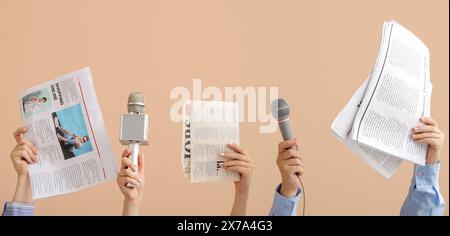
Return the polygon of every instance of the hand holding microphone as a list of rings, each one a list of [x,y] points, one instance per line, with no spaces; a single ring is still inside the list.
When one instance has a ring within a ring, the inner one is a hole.
[[[139,171],[138,169],[139,163],[138,164],[139,146],[142,145],[148,145],[148,115],[144,111],[145,104],[144,103],[144,97],[142,93],[136,92],[129,94],[127,108],[128,106],[128,113],[122,114],[121,118],[120,135],[120,142],[124,145],[128,145],[128,149],[130,150],[130,156],[131,162],[136,168],[132,171],[137,175]],[[136,185],[130,181],[125,185],[131,188]]]
[[[300,178],[304,171],[304,166],[303,161],[298,150],[298,143],[295,139],[292,131],[289,116],[290,112],[288,104],[283,98],[272,101],[272,114],[278,121],[280,130],[284,141],[278,144],[278,151],[277,164],[281,174],[282,182],[280,192],[284,197],[292,197],[296,196],[298,190],[301,185]]]

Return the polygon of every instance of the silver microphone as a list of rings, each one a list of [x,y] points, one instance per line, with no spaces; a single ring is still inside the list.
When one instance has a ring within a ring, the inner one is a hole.
[[[271,108],[271,112],[274,118],[278,120],[279,127],[284,141],[294,139],[293,131],[292,130],[289,116],[290,112],[289,107],[287,101],[282,98],[278,98],[278,99],[272,101]],[[300,183],[303,193],[303,216],[305,215],[306,203],[306,194],[302,179],[299,172],[295,173],[299,179]],[[290,148],[292,148],[296,150],[298,150],[298,146],[294,146]]]
[[[280,99],[273,100],[271,106],[271,112],[273,117],[278,120],[279,127],[284,141],[289,140],[294,138],[294,137],[289,117],[290,112],[289,107],[287,101],[282,98],[278,98]]]
[[[134,165],[138,168],[138,163],[139,145],[148,145],[148,115],[144,113],[145,104],[143,94],[139,92],[134,92],[129,94],[127,106],[128,108],[128,113],[121,115],[120,135],[119,139],[122,145],[128,145],[128,147],[131,151],[131,159]],[[127,187],[132,187],[132,184],[127,184]],[[136,169],[135,173],[137,174],[138,170]]]

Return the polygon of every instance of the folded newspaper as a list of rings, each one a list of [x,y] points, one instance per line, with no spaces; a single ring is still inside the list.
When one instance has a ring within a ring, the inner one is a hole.
[[[420,116],[430,116],[430,105],[432,86],[430,79],[429,51],[425,44],[412,33],[395,21],[384,22],[381,45],[379,49],[377,61],[371,74],[355,93],[350,100],[333,121],[331,128],[333,134],[385,178],[390,178],[396,171],[404,159],[424,166],[427,152],[427,145],[415,143],[411,136],[413,128],[418,125]]]
[[[33,199],[48,197],[76,191],[117,178],[117,168],[113,152],[94,89],[90,69],[84,68],[24,91],[20,97],[21,114],[23,123],[28,129],[25,137],[38,147],[39,151],[38,157],[39,161],[35,164],[30,165],[29,170]]]
[[[239,144],[239,133],[238,110],[237,103],[212,101],[188,101],[183,106],[183,126],[181,160],[184,174],[186,178],[193,182],[231,181],[236,181],[240,179],[240,175],[237,172],[223,169],[221,166],[225,159],[219,155],[222,152],[229,152],[233,151],[226,145],[232,143]]]

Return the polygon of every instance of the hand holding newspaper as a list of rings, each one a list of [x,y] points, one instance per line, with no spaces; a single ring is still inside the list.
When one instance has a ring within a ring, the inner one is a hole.
[[[192,182],[223,181],[238,181],[240,177],[239,173],[221,168],[220,167],[224,160],[219,154],[222,152],[229,152],[233,151],[226,145],[232,143],[239,144],[239,134],[238,111],[237,103],[210,101],[189,101],[183,105],[183,127],[181,160],[184,174]]]
[[[418,144],[411,138],[412,129],[419,124],[419,118],[423,116],[430,116],[430,105],[432,85],[430,81],[429,60],[429,52],[427,47],[412,33],[395,21],[384,23],[381,45],[376,64],[370,76],[356,92],[351,99],[340,112],[333,122],[331,128],[334,135],[384,177],[389,178],[394,174],[404,159],[424,166],[428,145]]]
[[[23,124],[29,129],[25,136],[39,149],[39,161],[29,167],[29,173],[32,191],[33,199],[48,197],[77,191],[116,178],[117,172],[114,156],[94,89],[90,69],[84,68],[24,91],[19,97]]]

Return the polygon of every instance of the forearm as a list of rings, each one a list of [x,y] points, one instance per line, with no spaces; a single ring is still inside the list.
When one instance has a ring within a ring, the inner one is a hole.
[[[33,203],[31,188],[30,180],[28,175],[24,175],[20,176],[18,175],[17,179],[17,183],[16,187],[15,192],[12,199],[13,202],[24,203],[29,203],[29,204]]]
[[[248,193],[235,193],[235,196],[233,205],[230,216],[246,216],[248,197]]]
[[[141,203],[138,201],[130,201],[124,200],[123,204],[123,208],[122,215],[125,216],[139,216],[140,214],[140,207]]]
[[[62,136],[58,134],[57,133],[57,137],[59,141],[68,142],[68,139],[67,139]]]

